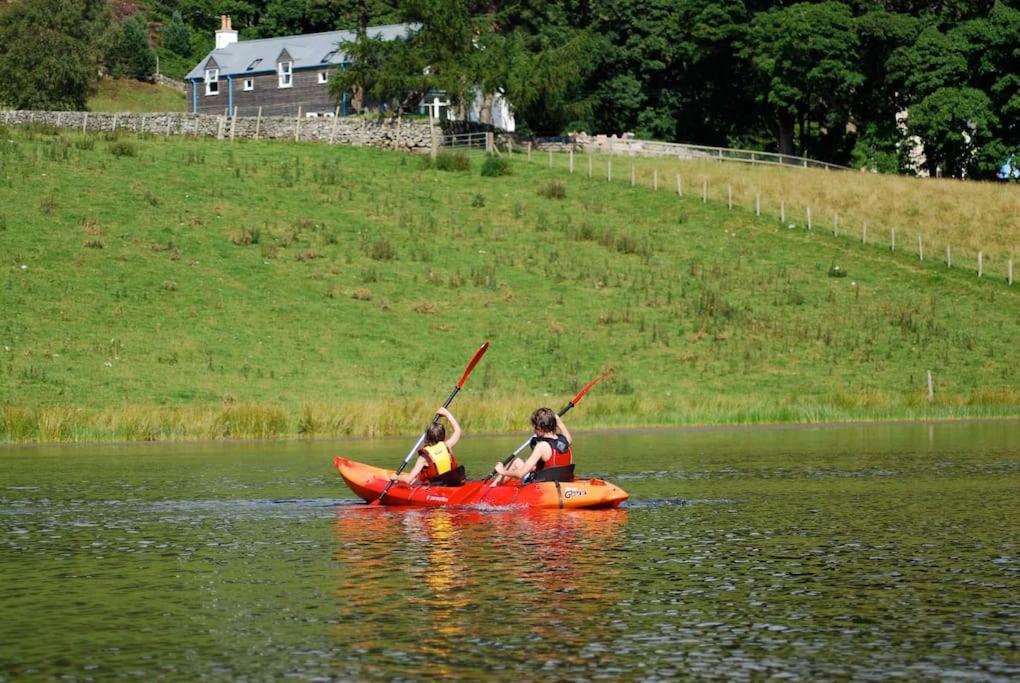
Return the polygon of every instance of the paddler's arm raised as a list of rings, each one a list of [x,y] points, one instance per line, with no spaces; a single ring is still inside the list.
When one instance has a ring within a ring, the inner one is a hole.
[[[567,441],[568,445],[572,445],[573,442],[572,437],[569,431],[565,425],[561,417],[557,413],[556,417],[557,429],[558,433],[562,435]]]
[[[448,449],[452,450],[459,440],[462,435],[462,429],[458,422],[451,412],[446,407],[441,407],[437,409],[436,413],[441,416],[446,417],[452,427],[453,433],[444,440]]]

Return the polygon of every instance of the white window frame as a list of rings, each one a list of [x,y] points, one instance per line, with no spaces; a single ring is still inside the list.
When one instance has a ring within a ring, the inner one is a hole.
[[[305,115],[306,119],[315,119],[320,117],[320,114],[317,112],[306,112]]]
[[[205,90],[206,96],[214,96],[219,94],[219,68],[214,69],[206,69],[204,74]]]
[[[254,91],[254,78],[245,78],[243,84],[243,91]]]
[[[318,84],[328,84],[329,80],[329,71],[318,71]]]
[[[283,61],[278,63],[278,88],[290,88],[293,84],[293,69],[291,61]]]

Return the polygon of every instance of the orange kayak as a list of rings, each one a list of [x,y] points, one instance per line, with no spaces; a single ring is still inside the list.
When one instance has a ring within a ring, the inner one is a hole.
[[[616,508],[630,496],[614,484],[598,479],[577,479],[569,482],[535,482],[522,485],[519,480],[511,480],[498,486],[491,486],[489,481],[469,481],[460,486],[440,486],[396,484],[391,487],[382,503],[386,505],[423,506],[475,506],[580,509]],[[367,502],[376,501],[395,471],[375,467],[337,456],[333,462],[344,481],[355,494]]]

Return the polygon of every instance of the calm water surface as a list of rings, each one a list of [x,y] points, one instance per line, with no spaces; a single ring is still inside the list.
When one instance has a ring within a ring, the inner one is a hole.
[[[577,435],[578,469],[610,479],[632,493],[626,510],[587,513],[367,508],[353,500],[330,464],[335,453],[393,467],[408,446],[402,441],[5,449],[0,458],[0,679],[418,679],[428,677],[550,680],[715,678],[1016,680],[1020,675],[1020,422]],[[457,452],[472,473],[486,472],[519,438],[469,438]]]

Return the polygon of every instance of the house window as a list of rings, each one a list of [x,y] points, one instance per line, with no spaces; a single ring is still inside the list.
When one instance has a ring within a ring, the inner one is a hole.
[[[329,73],[321,70],[318,74],[318,84],[324,84],[328,83],[329,77]]]
[[[280,88],[284,88],[291,87],[293,83],[292,76],[292,62],[280,62],[278,65],[278,83]]]
[[[218,69],[207,69],[205,72],[204,80],[206,87],[205,95],[217,95],[219,92]]]
[[[254,91],[254,79],[250,78],[246,78],[248,79],[244,79],[243,86],[244,91]]]
[[[246,67],[246,71],[251,71],[257,67],[262,61],[261,57],[256,59],[254,60]]]

